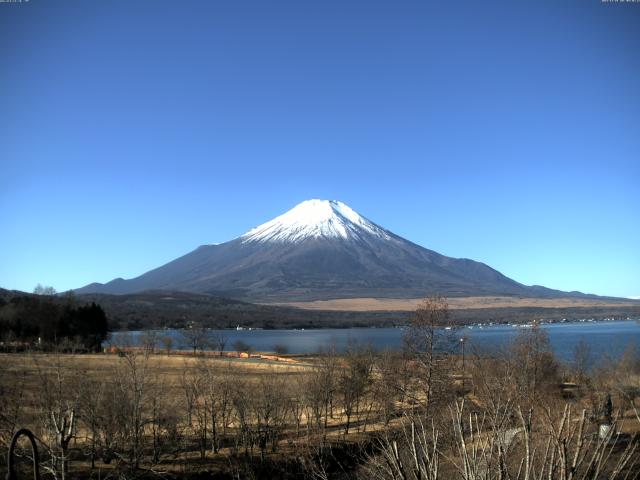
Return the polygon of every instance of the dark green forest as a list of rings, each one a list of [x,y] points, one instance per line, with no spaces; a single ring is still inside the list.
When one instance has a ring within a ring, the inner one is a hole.
[[[13,296],[8,299],[0,297],[0,340],[4,349],[13,349],[37,346],[43,349],[48,349],[54,346],[65,348],[82,349],[89,351],[99,350],[107,335],[108,329],[107,317],[101,306],[93,302],[84,304],[71,296],[59,298],[47,295],[31,295],[26,294]]]

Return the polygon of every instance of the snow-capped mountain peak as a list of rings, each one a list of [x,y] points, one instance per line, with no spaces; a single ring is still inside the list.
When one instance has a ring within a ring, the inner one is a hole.
[[[312,199],[302,202],[282,215],[251,230],[240,237],[244,243],[253,242],[286,242],[297,243],[307,239],[318,238],[328,238],[359,239],[366,235],[371,235],[383,239],[391,239],[388,232],[360,215],[341,201]]]
[[[251,230],[244,235],[218,245],[204,245],[170,262],[132,279],[117,279],[105,284],[92,284],[76,292],[122,294],[158,290],[219,295],[259,302],[321,300],[341,298],[416,298],[434,294],[457,296],[510,295],[544,297],[573,295],[537,287],[525,287],[484,264],[467,259],[457,259],[441,255],[402,238],[368,220],[343,203],[336,201],[308,200],[280,216]]]

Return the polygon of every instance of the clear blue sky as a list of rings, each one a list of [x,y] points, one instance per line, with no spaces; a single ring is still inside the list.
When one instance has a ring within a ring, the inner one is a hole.
[[[32,0],[21,3],[0,3],[0,287],[30,290],[39,282],[63,290],[113,278],[136,276],[206,243],[224,242],[310,198],[338,199],[395,233],[446,255],[479,259],[522,283],[615,296],[640,296],[640,4],[603,3],[599,0],[501,1],[256,1]]]

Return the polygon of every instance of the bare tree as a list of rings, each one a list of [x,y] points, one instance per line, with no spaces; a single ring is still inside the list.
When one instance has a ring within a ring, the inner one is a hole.
[[[170,355],[173,348],[173,339],[170,335],[165,335],[160,338],[160,340],[162,344],[167,355],[168,356]]]
[[[604,384],[606,388],[617,393],[622,401],[624,406],[632,411],[636,420],[640,423],[640,354],[634,345],[630,344],[625,350],[620,359],[607,368],[604,377]]]
[[[225,369],[217,376],[216,380],[217,386],[218,408],[218,414],[222,428],[222,442],[226,439],[232,413],[232,394],[234,390],[234,386],[237,380],[237,376],[235,370],[231,365],[231,362],[228,362]]]
[[[192,414],[191,428],[196,437],[201,459],[206,457],[208,446],[209,420],[211,411],[209,391],[208,378],[205,371],[198,370],[188,377],[188,382],[185,387],[191,391],[187,394],[192,398]]]
[[[345,364],[339,371],[339,380],[338,388],[342,398],[342,405],[346,419],[344,431],[345,436],[348,435],[353,416],[358,416],[361,401],[367,392],[370,385],[371,376],[373,364],[373,356],[370,348],[364,347],[354,344],[350,344],[347,349],[344,356]]]
[[[305,395],[306,377],[304,373],[302,374],[297,374],[294,381],[290,384],[288,389],[289,395],[288,401],[289,405],[289,411],[296,427],[296,438],[300,438],[300,433],[302,421],[306,408],[305,400],[306,396]],[[309,422],[309,418],[307,415],[307,425]]]
[[[165,391],[170,390],[171,385],[163,375],[159,375],[157,371],[154,371],[149,391],[149,400],[147,409],[149,412],[148,416],[149,420],[146,429],[151,438],[151,461],[153,465],[159,464],[163,454],[176,452],[181,436],[179,425],[178,407],[176,398],[171,395],[166,395]]]
[[[186,343],[193,351],[194,356],[196,355],[198,350],[204,350],[208,346],[209,340],[209,332],[205,327],[198,323],[192,323],[189,327],[182,330],[181,333]]]
[[[608,480],[633,478],[637,471],[639,441],[635,437],[623,445],[614,433],[616,424],[602,436],[588,430],[584,409],[576,417],[570,405],[565,405],[558,416],[546,409],[537,419],[532,408],[526,411],[516,406],[516,418],[513,424],[495,428],[485,423],[486,417],[467,411],[463,400],[451,404],[452,434],[450,449],[442,443],[441,434],[433,424],[427,426],[419,415],[404,417],[400,434],[394,437],[388,433],[380,438],[379,454],[370,456],[366,465],[367,477],[379,480],[433,480],[459,477],[464,480],[529,480],[546,479],[579,480],[604,479]]]
[[[593,354],[589,345],[584,339],[581,339],[575,346],[573,350],[573,365],[575,370],[577,381],[583,383],[588,379],[588,373],[592,366],[593,358]]]
[[[0,368],[0,445],[3,449],[8,449],[11,440],[14,433],[24,421],[25,416],[26,390],[25,386],[26,380],[26,376],[25,372],[12,371],[4,368]],[[0,461],[4,460],[5,455],[1,456]]]
[[[307,404],[311,409],[317,431],[322,430],[323,436],[323,443],[326,438],[326,433],[329,417],[333,415],[334,400],[337,389],[337,372],[339,368],[339,360],[334,346],[319,352],[318,361],[314,369],[307,377]]]
[[[159,337],[158,333],[154,330],[146,330],[142,332],[138,340],[140,345],[142,346],[144,350],[151,354],[155,354],[155,349],[159,341]]]
[[[472,355],[468,364],[473,386],[474,396],[478,399],[479,407],[482,417],[483,428],[498,432],[505,430],[516,415],[515,409],[520,399],[520,393],[517,387],[519,373],[514,362],[510,361],[508,353],[499,351],[490,356],[485,356],[477,353]]]
[[[44,286],[39,283],[38,283],[35,288],[34,287],[33,293],[37,295],[49,296],[53,296],[56,295],[57,291],[51,286]]]
[[[150,423],[148,403],[151,397],[150,386],[149,358],[147,352],[142,355],[130,352],[123,355],[118,369],[117,382],[116,386],[119,390],[119,401],[122,409],[121,413],[122,419],[122,435],[126,452],[128,465],[133,470],[137,470],[144,455],[145,427]]]
[[[228,420],[230,404],[230,390],[233,380],[232,376],[228,377],[224,372],[221,376],[214,367],[212,363],[208,361],[201,361],[196,372],[197,379],[196,389],[201,397],[202,406],[205,411],[206,418],[199,417],[201,428],[208,428],[211,442],[211,449],[214,454],[218,452],[220,441],[220,426],[222,429],[222,433],[223,439],[226,434],[226,429],[228,425]],[[203,444],[206,444],[206,432],[201,432],[200,436],[203,440]]]
[[[364,467],[367,478],[374,480],[437,480],[441,478],[440,469],[439,433],[435,429],[425,425],[420,417],[404,417],[401,425],[400,432],[396,435],[391,435],[388,431],[378,439],[378,454],[370,455]]]
[[[250,448],[253,452],[253,436],[251,412],[251,406],[254,396],[251,387],[247,381],[239,380],[234,383],[231,395],[231,399],[235,420],[238,430],[239,435],[236,435],[236,449],[241,444],[244,448],[247,456]]]
[[[446,299],[442,297],[436,296],[424,299],[410,318],[410,324],[404,338],[406,348],[416,365],[415,378],[415,383],[420,391],[420,396],[413,395],[413,400],[422,404],[425,408],[429,409],[435,400],[441,400],[444,393],[449,387],[448,369],[449,363],[442,361],[442,355],[451,350],[452,335],[446,333],[444,327],[450,325],[448,305]]]
[[[222,332],[218,332],[212,336],[211,341],[213,349],[218,351],[220,356],[222,356],[225,349],[226,343],[227,345],[227,340],[225,336]]]
[[[47,438],[53,443],[49,448],[51,459],[50,465],[45,469],[55,477],[59,477],[63,480],[68,479],[69,463],[69,444],[75,436],[77,428],[78,389],[74,382],[74,372],[69,372],[62,363],[61,354],[55,353],[52,364],[44,365],[35,361],[38,372],[41,393],[38,397],[40,411]]]
[[[530,328],[523,328],[512,344],[509,359],[513,362],[513,367],[518,373],[516,380],[520,393],[530,404],[534,404],[541,394],[546,392],[558,382],[558,364],[552,350],[547,333],[536,323]]]
[[[218,423],[220,422],[221,412],[221,405],[223,398],[223,392],[218,389],[218,386],[223,382],[219,382],[218,377],[210,366],[211,365],[201,365],[201,373],[205,376],[206,392],[207,400],[206,405],[208,410],[207,413],[209,420],[212,451],[214,454],[218,452],[219,445],[218,430]]]
[[[261,375],[257,387],[256,395],[251,404],[256,422],[256,429],[258,436],[258,440],[262,458],[263,459],[267,443],[271,441],[272,451],[276,450],[279,437],[287,419],[289,403],[286,400],[286,385],[282,376],[270,371],[269,373]]]
[[[81,376],[79,388],[81,401],[79,404],[79,410],[80,418],[87,432],[88,438],[85,443],[88,449],[88,453],[91,463],[91,469],[95,469],[95,462],[98,456],[98,447],[100,439],[99,432],[99,424],[104,400],[105,390],[107,387],[103,379],[97,379],[88,375]]]
[[[384,351],[377,356],[373,378],[372,393],[371,398],[378,410],[385,427],[401,411],[403,398],[403,393],[408,389],[408,371],[406,358],[402,353],[390,351]]]

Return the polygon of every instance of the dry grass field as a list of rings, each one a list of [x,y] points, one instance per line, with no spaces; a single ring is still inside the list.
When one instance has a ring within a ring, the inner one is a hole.
[[[181,355],[168,355],[164,352],[148,356],[148,372],[163,378],[169,385],[178,384],[183,372],[201,368],[204,364],[209,368],[220,372],[231,369],[237,375],[254,377],[266,372],[291,373],[304,371],[310,368],[310,364],[302,359],[294,363],[281,363],[253,358],[249,359],[228,357]],[[31,389],[36,392],[40,374],[46,371],[50,371],[59,367],[68,372],[81,372],[84,376],[96,378],[103,378],[121,363],[122,359],[117,354],[63,354],[59,355],[47,353],[22,354],[0,353],[0,363],[4,375],[13,373],[25,376]]]
[[[455,297],[447,298],[449,309],[454,310],[480,309],[517,308],[535,307],[544,308],[606,307],[636,306],[640,305],[639,301],[605,299],[557,298],[553,299],[547,298],[501,297],[488,297]],[[407,299],[382,298],[355,298],[347,299],[320,300],[316,301],[280,303],[277,305],[290,306],[304,309],[315,310],[340,311],[399,311],[404,312],[414,311],[423,300],[419,298]]]

